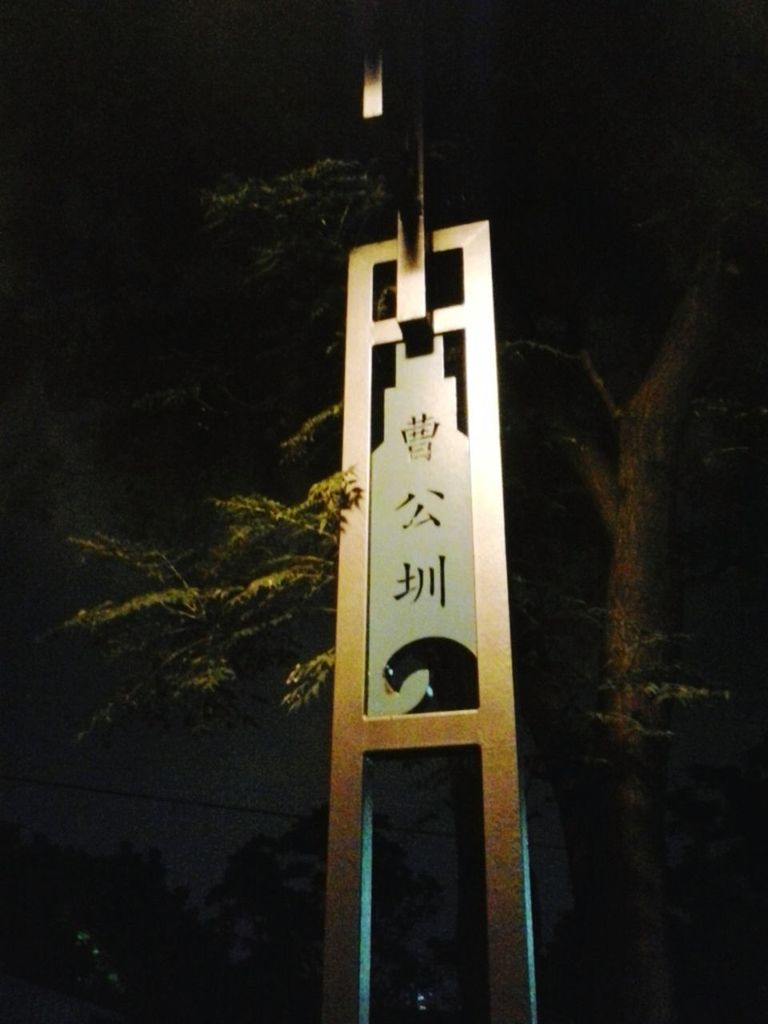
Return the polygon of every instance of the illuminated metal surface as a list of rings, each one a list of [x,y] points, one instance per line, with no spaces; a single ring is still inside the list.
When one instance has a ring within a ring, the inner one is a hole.
[[[324,1024],[367,1024],[369,1009],[370,909],[370,799],[365,786],[365,760],[378,752],[468,746],[480,748],[483,782],[490,1004],[491,1024],[529,1024],[534,1018],[527,876],[518,784],[506,568],[489,230],[486,221],[436,231],[431,239],[433,252],[462,250],[464,298],[461,304],[431,311],[435,337],[464,330],[469,454],[468,476],[470,509],[466,522],[472,540],[474,608],[468,612],[477,660],[479,695],[476,708],[408,715],[405,701],[391,716],[384,701],[365,707],[369,649],[377,660],[388,656],[367,630],[376,631],[377,608],[369,608],[370,553],[372,347],[403,340],[398,318],[373,321],[373,266],[398,259],[397,239],[353,250],[349,266],[343,464],[354,471],[363,494],[362,508],[349,513],[340,546],[336,670],[334,696],[325,952]]]
[[[383,57],[380,49],[375,55],[366,62],[364,73],[363,100],[363,119],[371,119],[383,115]]]
[[[396,343],[396,381],[384,394],[383,441],[372,453],[370,487],[367,715],[406,714],[426,702],[446,700],[451,679],[432,679],[423,655],[447,641],[475,662],[474,579],[468,439],[457,427],[456,378],[444,376],[443,337],[437,336],[432,353],[407,358],[405,343]]]

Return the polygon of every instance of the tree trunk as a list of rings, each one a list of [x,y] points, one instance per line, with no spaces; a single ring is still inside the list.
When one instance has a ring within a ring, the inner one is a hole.
[[[589,917],[600,964],[594,987],[594,1024],[672,1024],[675,1018],[667,939],[664,875],[663,802],[667,762],[666,715],[654,697],[654,689],[666,677],[672,636],[679,631],[670,568],[677,438],[675,425],[658,419],[653,407],[642,411],[631,409],[621,428],[618,508],[608,586],[604,689],[597,729],[596,753],[600,764],[596,810],[592,905]]]
[[[667,703],[658,700],[658,687],[669,681],[675,636],[679,633],[678,598],[673,571],[678,454],[695,380],[713,342],[719,252],[713,244],[704,253],[695,278],[683,296],[656,360],[620,418],[617,494],[608,582],[604,680],[598,705],[596,751],[599,775],[595,805],[591,906],[588,916],[596,958],[593,1007],[593,1024],[672,1024],[676,1017],[668,944],[665,887],[664,808],[667,765]]]
[[[668,748],[666,703],[658,700],[658,686],[670,680],[673,640],[679,630],[676,585],[672,571],[678,451],[698,372],[713,343],[719,255],[717,244],[707,244],[694,278],[680,300],[654,363],[625,409],[619,411],[585,355],[584,365],[618,423],[618,464],[614,470],[589,441],[572,446],[576,464],[610,540],[603,670],[588,761],[570,777],[562,771],[553,778],[568,846],[579,941],[574,955],[583,966],[586,1007],[573,1007],[576,1019],[585,1024],[674,1024],[676,1012],[668,950],[665,891],[664,808]],[[557,763],[562,724],[549,706],[540,701],[538,734],[546,736],[543,750],[550,763]]]

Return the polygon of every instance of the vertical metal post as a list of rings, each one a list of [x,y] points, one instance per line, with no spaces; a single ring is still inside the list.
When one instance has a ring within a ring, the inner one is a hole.
[[[529,905],[518,777],[506,568],[489,233],[485,221],[436,231],[431,240],[435,251],[460,250],[463,262],[464,302],[431,311],[435,335],[465,331],[467,406],[479,698],[477,708],[420,714],[372,715],[366,712],[368,610],[372,347],[403,340],[397,319],[373,321],[373,267],[397,259],[395,239],[354,250],[350,256],[343,464],[354,470],[363,493],[363,506],[350,514],[341,538],[337,630],[337,665],[334,697],[324,1010],[324,1024],[368,1024],[368,995],[364,979],[369,968],[369,806],[365,792],[365,759],[376,752],[474,746],[481,750],[489,960],[490,1017],[492,1024],[531,1024],[534,1018]]]

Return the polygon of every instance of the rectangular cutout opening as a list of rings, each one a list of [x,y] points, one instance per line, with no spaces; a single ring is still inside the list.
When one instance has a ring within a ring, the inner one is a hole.
[[[464,303],[464,282],[463,249],[452,249],[443,251],[429,253],[427,261],[427,300],[429,309],[434,310]]]
[[[489,1024],[486,900],[481,761],[479,747],[470,746],[426,751],[400,751],[366,757],[367,789],[373,810],[370,951],[370,1024],[391,1024],[412,1019]]]

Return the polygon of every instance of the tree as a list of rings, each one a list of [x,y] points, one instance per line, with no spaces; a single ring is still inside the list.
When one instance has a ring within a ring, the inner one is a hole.
[[[187,892],[167,888],[162,860],[156,850],[142,855],[126,844],[110,855],[89,855],[83,851],[55,846],[40,835],[24,841],[18,828],[3,822],[0,831],[4,920],[0,954],[4,970],[38,984],[120,1010],[132,1022],[186,1021],[219,1022],[220,993],[226,982],[227,963],[223,946],[187,903]]]
[[[327,842],[327,807],[315,809],[278,837],[259,835],[230,857],[222,882],[211,890],[206,901],[215,909],[217,933],[225,939],[235,962],[234,1000],[244,1021],[252,1019],[252,1008],[258,1004],[265,1019],[276,1022],[313,1021],[320,1018],[325,861]],[[434,879],[409,867],[404,849],[388,833],[389,822],[378,814],[374,823],[374,871],[372,954],[372,1007],[384,1020],[388,1011],[404,1007],[410,990],[417,982],[426,988],[435,969],[414,946],[414,932],[427,924],[436,907],[440,887]]]
[[[229,857],[222,881],[207,893],[205,918],[189,905],[186,889],[169,890],[158,850],[140,853],[126,843],[110,855],[93,855],[78,849],[58,847],[39,835],[26,840],[17,826],[0,821],[0,893],[3,897],[4,925],[0,938],[0,965],[7,974],[117,1010],[127,1021],[213,1024],[264,1021],[268,1024],[305,1024],[319,1019],[322,952],[327,808],[319,808],[299,819],[280,836],[257,835]],[[374,839],[375,871],[373,956],[375,966],[374,1005],[382,1015],[405,1004],[411,986],[427,987],[436,968],[414,942],[414,931],[427,927],[437,904],[439,885],[430,875],[412,870],[402,847],[391,837],[387,820],[377,814]]]
[[[688,785],[672,793],[673,826],[678,851],[670,872],[673,953],[678,969],[683,1021],[715,1021],[729,1015],[746,1022],[764,1019],[768,997],[763,968],[768,947],[765,864],[766,842],[758,809],[765,804],[768,748],[765,739],[747,753],[743,765],[719,767],[696,765],[690,770]],[[701,892],[707,892],[706,902],[701,900]]]
[[[550,776],[558,794],[568,843],[574,897],[587,948],[599,955],[600,972],[591,997],[592,1021],[615,1020],[618,1006],[624,1021],[672,1020],[674,1001],[666,941],[663,818],[670,703],[688,701],[705,692],[683,670],[677,643],[681,630],[673,557],[677,459],[696,374],[715,337],[714,311],[719,273],[719,252],[707,249],[688,286],[683,291],[656,356],[628,402],[619,410],[585,350],[580,358],[616,426],[614,456],[610,462],[595,442],[572,431],[565,441],[604,530],[607,568],[606,599],[601,621],[602,650],[589,729],[583,720],[569,731],[568,714],[574,695],[565,684],[536,691],[526,686],[525,699],[540,751],[550,764]],[[572,763],[563,764],[563,752],[578,753],[582,770],[574,776]],[[584,798],[584,767],[587,771],[591,808]]]
[[[568,846],[579,942],[591,990],[575,1019],[626,1022],[674,1019],[674,986],[669,963],[664,887],[664,802],[672,707],[706,695],[701,670],[686,654],[685,592],[698,568],[690,544],[692,480],[713,501],[715,451],[727,435],[711,414],[716,399],[757,424],[762,402],[738,381],[739,359],[762,374],[757,336],[733,301],[745,298],[739,275],[755,281],[760,256],[746,239],[764,221],[759,186],[765,155],[723,125],[724,107],[716,111],[689,92],[691,76],[703,90],[719,50],[712,33],[722,29],[721,13],[711,8],[704,23],[694,28],[682,7],[663,15],[651,9],[606,28],[606,13],[553,27],[553,5],[542,14],[548,45],[574,31],[606,33],[595,47],[575,47],[541,74],[572,94],[565,107],[584,139],[567,171],[578,187],[552,182],[554,195],[581,204],[597,247],[564,232],[554,239],[570,250],[570,265],[554,259],[546,239],[533,247],[559,277],[530,276],[551,302],[549,311],[532,302],[539,323],[534,342],[511,347],[519,368],[515,407],[563,456],[549,459],[547,507],[559,498],[562,513],[549,512],[549,529],[564,528],[562,508],[579,518],[567,537],[578,549],[567,568],[554,564],[563,548],[546,535],[520,565],[518,629],[530,644],[522,677],[522,705],[558,795]],[[654,80],[631,55],[612,62],[604,49],[633,33],[653,46]],[[690,78],[677,78],[667,61],[682,37],[697,44]],[[556,109],[548,85],[537,81],[531,90],[550,114]],[[638,150],[665,155],[644,164],[641,177],[631,155]],[[709,542],[732,565],[726,540],[707,531]],[[515,436],[541,457],[542,444],[518,428]],[[552,589],[571,597],[571,606],[551,601]],[[719,68],[720,88],[736,68]],[[536,402],[524,398],[525,387],[537,387]],[[656,34],[662,23],[668,34],[664,45]],[[627,147],[624,132],[634,134],[634,147]],[[542,387],[533,376],[546,368]],[[589,104],[589,123],[579,106]],[[617,261],[609,266],[600,248]],[[522,483],[530,491],[532,473]]]

